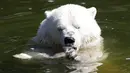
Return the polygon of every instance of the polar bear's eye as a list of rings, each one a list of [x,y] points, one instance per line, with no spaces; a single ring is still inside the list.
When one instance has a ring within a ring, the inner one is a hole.
[[[80,27],[78,26],[73,26],[77,29],[80,29]]]
[[[64,27],[57,27],[58,31],[61,31],[65,29]]]
[[[77,25],[76,29],[80,29],[79,25],[78,27]]]
[[[77,29],[79,29],[81,28],[77,25],[73,25],[75,24],[72,25]]]

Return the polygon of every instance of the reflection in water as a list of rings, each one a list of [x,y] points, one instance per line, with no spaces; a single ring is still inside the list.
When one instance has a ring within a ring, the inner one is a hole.
[[[98,62],[106,58],[107,56],[107,52],[106,54],[103,50],[103,40],[102,38],[100,39],[88,44],[87,46],[89,46],[85,49],[81,49],[78,53],[78,61],[76,60],[70,60],[66,59],[65,54],[65,53],[61,51],[62,52],[53,53],[55,52],[51,49],[53,48],[40,48],[34,47],[36,48],[30,48],[30,50],[29,51],[25,51],[24,53],[17,54],[13,56],[16,58],[27,60],[26,59],[29,61],[30,59],[31,61],[35,60],[39,61],[38,60],[43,62],[45,64],[58,64],[60,61],[60,63],[65,65],[69,70],[73,70],[68,73],[84,73],[95,72],[97,71],[97,67],[103,64],[100,62]],[[55,49],[54,47],[53,49]]]

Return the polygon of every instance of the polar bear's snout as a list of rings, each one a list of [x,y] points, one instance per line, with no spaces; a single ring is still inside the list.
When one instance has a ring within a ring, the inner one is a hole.
[[[65,37],[64,40],[65,45],[73,45],[75,41],[76,40],[72,37]]]

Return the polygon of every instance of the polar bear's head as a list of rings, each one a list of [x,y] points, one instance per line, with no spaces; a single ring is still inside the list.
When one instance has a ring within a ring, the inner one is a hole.
[[[46,24],[50,26],[46,29],[49,29],[48,32],[51,37],[52,37],[52,41],[58,44],[61,44],[67,56],[72,57],[74,58],[76,55],[79,49],[83,43],[84,38],[83,40],[84,35],[83,37],[82,32],[84,29],[83,30],[81,29],[85,26],[82,25],[82,26],[76,23],[75,21],[78,21],[74,19],[78,17],[75,16],[74,18],[71,11],[70,12],[68,11],[63,12],[61,11],[63,10],[59,11],[61,9],[55,9],[51,11],[45,11],[46,19],[48,23]],[[91,16],[90,20],[92,17],[94,21],[94,19],[96,14],[96,9],[93,7],[88,9],[88,13],[90,13],[88,17]],[[86,30],[85,32],[87,32]]]

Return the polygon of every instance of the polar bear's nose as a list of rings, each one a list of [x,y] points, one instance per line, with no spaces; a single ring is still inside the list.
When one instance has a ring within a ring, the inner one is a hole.
[[[66,37],[65,36],[64,41],[66,45],[71,44],[73,44],[75,41],[76,40],[72,37]]]

